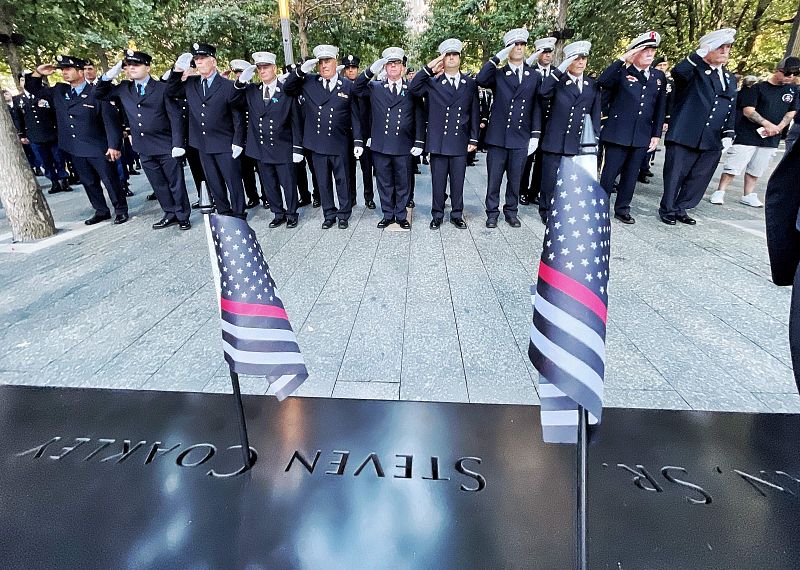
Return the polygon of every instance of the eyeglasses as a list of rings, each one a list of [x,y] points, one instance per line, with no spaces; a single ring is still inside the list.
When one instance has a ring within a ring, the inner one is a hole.
[[[527,44],[527,42],[519,41],[514,43],[515,46],[526,46]]]

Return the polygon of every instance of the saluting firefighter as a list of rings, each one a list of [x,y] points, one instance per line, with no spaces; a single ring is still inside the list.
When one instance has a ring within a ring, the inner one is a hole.
[[[351,135],[354,146],[353,154],[358,159],[363,153],[363,144],[359,114],[353,93],[353,81],[338,75],[337,68],[338,48],[330,45],[317,45],[313,51],[314,58],[305,62],[286,78],[285,91],[294,96],[301,96],[305,99],[302,138],[304,147],[312,152],[313,168],[317,178],[324,215],[323,229],[329,229],[338,221],[339,229],[347,229],[352,211],[352,206],[348,172],[349,166],[348,148]],[[338,209],[334,200],[332,178],[335,179]],[[318,65],[319,74],[310,73]]]
[[[443,220],[448,178],[452,203],[450,222],[460,229],[466,229],[467,225],[463,218],[463,192],[468,153],[477,150],[479,123],[479,110],[478,87],[476,81],[460,72],[462,41],[451,38],[442,42],[438,48],[440,55],[425,65],[409,84],[410,93],[418,97],[425,97],[427,101],[428,121],[425,150],[429,153],[432,183],[432,220],[429,227],[433,230],[439,229]]]
[[[419,157],[423,152],[425,124],[421,104],[409,91],[408,82],[403,79],[405,52],[400,47],[390,47],[383,50],[381,57],[359,76],[355,84],[355,92],[369,102],[371,114],[371,129],[370,133],[372,157],[376,168],[378,190],[383,217],[376,227],[383,229],[395,222],[403,229],[411,229],[406,209],[409,199],[410,183],[413,178],[412,156]],[[382,72],[386,72],[386,80],[370,81]]]
[[[519,191],[520,195],[520,205],[534,204],[538,205],[542,176],[542,151],[540,145],[533,154],[528,156],[522,174],[522,178]],[[555,49],[556,38],[552,37],[538,38],[534,43],[535,50],[525,62],[532,67],[544,78],[548,77],[554,68],[552,64],[553,60],[553,53]],[[541,129],[545,128],[549,115],[549,101],[537,94],[537,113],[540,117]]]
[[[153,229],[161,229],[177,224],[181,230],[188,230],[191,226],[189,219],[191,210],[185,182],[182,157],[186,154],[184,146],[184,128],[180,105],[167,95],[167,86],[150,75],[152,57],[144,52],[127,50],[122,60],[102,75],[96,87],[97,98],[103,100],[118,99],[128,119],[131,131],[133,149],[139,154],[142,167],[164,213],[162,220],[152,225]],[[113,86],[112,81],[124,69],[128,78]]]
[[[122,146],[122,129],[118,113],[109,103],[96,98],[95,86],[87,82],[84,77],[85,61],[71,56],[57,56],[57,65],[46,64],[39,66],[33,74],[26,76],[26,87],[34,96],[45,99],[54,108],[57,122],[59,149],[69,154],[74,168],[96,213],[84,222],[90,225],[112,218],[104,196],[101,181],[108,193],[115,211],[114,224],[124,224],[129,218],[126,196],[119,178],[115,162],[120,158]],[[43,82],[42,77],[51,75],[56,68],[60,69],[65,82],[48,88]]]
[[[246,202],[245,209],[251,209],[261,204],[264,209],[269,209],[269,204],[267,195],[263,185],[263,180],[260,180],[261,186],[261,193],[259,196],[259,189],[256,181],[258,169],[258,161],[250,156],[247,151],[247,146],[245,143],[245,151],[241,157],[241,164],[243,184],[245,192]],[[246,61],[241,59],[233,59],[229,63],[232,74],[229,79],[234,80],[239,79],[243,71],[251,65]],[[236,121],[236,125],[246,129],[249,122],[247,106],[245,106],[243,111],[244,115],[244,121]],[[245,141],[247,141],[247,134],[245,134]]]
[[[533,115],[538,112],[536,102],[542,76],[525,62],[525,49],[529,35],[527,30],[520,28],[507,32],[503,37],[504,48],[484,64],[476,79],[479,86],[492,89],[493,99],[485,140],[487,147],[487,190],[485,202],[488,228],[496,228],[499,215],[500,189],[504,173],[506,177],[506,188],[503,214],[506,222],[517,229],[521,224],[518,218],[519,187],[526,158],[534,153],[539,143],[540,132],[533,127]],[[500,66],[506,58],[509,63]]]
[[[591,46],[589,41],[577,41],[564,46],[564,61],[543,80],[540,92],[542,97],[549,100],[550,114],[542,135],[542,183],[539,201],[539,211],[541,219],[545,224],[558,184],[557,173],[562,156],[574,156],[579,153],[583,127],[583,116],[588,115],[592,122],[595,133],[600,132],[601,96],[599,88],[594,79],[584,75]],[[538,122],[542,118],[535,113],[534,117]]]
[[[701,200],[710,182],[722,152],[733,144],[737,90],[736,76],[725,68],[736,32],[732,29],[721,29],[702,36],[698,50],[677,64],[671,73],[674,84],[674,105],[665,144],[666,148],[664,168],[664,190],[659,208],[660,220],[666,224],[675,225],[677,221],[692,226],[697,222],[687,214],[687,210],[695,207]]]
[[[58,146],[58,134],[56,126],[56,117],[53,109],[47,99],[35,96],[26,88],[24,76],[21,76],[19,82],[21,94],[14,98],[18,130],[23,145],[28,145],[33,153],[41,159],[45,174],[51,182],[51,187],[48,191],[49,194],[65,191],[73,191],[68,182],[69,175],[65,168],[65,162]]]
[[[600,136],[604,154],[600,185],[610,194],[617,176],[620,176],[614,207],[614,217],[625,224],[632,224],[636,221],[630,214],[630,206],[642,161],[648,152],[654,151],[661,137],[666,107],[666,76],[658,70],[650,67],[661,38],[657,32],[649,31],[639,36],[629,43],[624,54],[604,70],[597,81],[608,97],[607,118],[603,124]]]
[[[177,60],[168,81],[168,94],[173,98],[186,100],[189,128],[189,144],[198,150],[207,185],[218,213],[224,215],[232,215],[245,218],[245,200],[240,159],[244,145],[245,130],[241,124],[244,115],[239,110],[244,98],[244,89],[237,89],[234,82],[223,77],[218,73],[215,46],[203,43],[193,43],[190,53],[183,53]],[[198,74],[181,79],[184,73],[190,66],[197,67]]]
[[[298,200],[295,164],[303,161],[299,110],[294,98],[286,93],[283,82],[278,79],[275,54],[268,52],[257,52],[252,54],[254,64],[244,69],[237,81],[246,86],[246,101],[248,109],[248,123],[246,152],[257,164],[269,206],[274,216],[268,227],[276,228],[285,223],[289,229],[296,227],[298,222]],[[256,71],[262,83],[258,84],[249,83]]]

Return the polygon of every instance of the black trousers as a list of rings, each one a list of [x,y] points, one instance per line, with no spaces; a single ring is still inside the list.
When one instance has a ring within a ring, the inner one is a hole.
[[[414,200],[415,182],[415,171],[418,167],[421,162],[421,156],[416,156],[418,157],[411,156],[411,160],[409,162],[409,188],[408,199],[407,203]]]
[[[187,145],[186,149],[186,160],[190,168],[191,175],[196,187],[198,198],[200,198],[201,185],[205,180],[205,176],[199,154],[198,150]]]
[[[409,199],[409,179],[413,180],[413,164],[410,155],[403,155],[399,156],[373,152],[372,159],[376,168],[376,179],[378,188],[380,203],[384,219],[406,220],[407,215],[406,209]]]
[[[35,143],[31,142],[30,145],[31,149],[38,157],[44,169],[46,177],[54,183],[62,179],[67,179],[69,176],[65,169],[65,163],[58,146],[56,142]]]
[[[301,162],[293,164],[295,171],[296,186],[300,200],[311,201],[311,195],[308,188],[308,179],[306,162],[305,157]]]
[[[360,167],[362,175],[363,190],[364,202],[374,200],[373,169],[373,162],[371,149],[367,147],[363,147],[364,151],[360,159],[356,160],[353,154],[353,146],[351,143],[348,158],[349,167],[348,171],[351,201],[354,206],[357,202],[356,170]]]
[[[141,154],[140,161],[144,172],[162,208],[166,217],[175,218],[181,221],[188,221],[191,210],[185,180],[182,159],[176,159],[169,155],[147,155]]]
[[[721,150],[699,150],[675,143],[667,143],[663,173],[664,181],[664,190],[659,209],[660,216],[681,216],[686,214],[686,210],[693,208],[700,202],[712,178],[721,155]]]
[[[320,196],[319,185],[316,172],[314,166],[312,155],[312,151],[304,148],[303,153],[305,161],[311,174],[312,190],[312,197],[317,200],[320,200]]]
[[[242,177],[245,194],[248,201],[261,201],[266,199],[266,195],[263,191],[263,187],[260,197],[259,190],[256,184],[256,174],[259,168],[257,160],[243,154],[240,156],[241,162]]]
[[[81,183],[84,187],[90,202],[96,213],[100,215],[109,215],[110,211],[106,202],[101,185],[101,180],[108,193],[116,215],[127,214],[128,210],[127,200],[118,175],[116,162],[107,160],[106,156],[96,157],[84,157],[72,156],[72,162]]]
[[[242,217],[245,213],[245,202],[240,159],[233,159],[230,152],[218,153],[209,153],[199,152],[200,158],[209,191],[214,201],[218,213],[224,215],[236,215]]]
[[[509,149],[492,145],[487,145],[487,191],[485,203],[487,219],[496,221],[499,216],[500,188],[505,173],[506,182],[505,202],[503,208],[503,212],[506,219],[513,219],[517,217],[519,197],[519,184],[527,155],[527,148]]]
[[[539,197],[542,178],[542,151],[538,148],[534,153],[526,158],[525,164],[522,173],[519,189],[520,196],[526,196],[531,203]]]
[[[261,178],[270,208],[276,219],[297,219],[298,197],[296,186],[296,169],[294,163],[280,164],[270,164],[259,161],[258,165]]]
[[[452,210],[450,215],[450,219],[461,219],[463,215],[463,192],[467,160],[467,155],[450,156],[431,153],[429,158],[432,184],[432,218],[439,220],[443,219],[448,179],[449,179]]]
[[[605,143],[604,148],[604,156],[600,184],[610,196],[615,179],[620,176],[614,207],[615,214],[626,215],[630,213],[630,207],[642,161],[647,154],[647,147],[633,147]]]
[[[348,174],[348,158],[344,155],[324,155],[312,151],[312,161],[319,188],[319,195],[325,220],[348,220],[352,212]],[[333,184],[335,180],[336,192],[339,205],[338,210],[334,200],[334,193]]]
[[[539,196],[539,210],[540,216],[546,217],[551,207],[551,201],[554,195],[554,190],[556,186],[556,179],[561,160],[564,155],[553,153],[543,152],[541,161],[542,163],[542,179]]]

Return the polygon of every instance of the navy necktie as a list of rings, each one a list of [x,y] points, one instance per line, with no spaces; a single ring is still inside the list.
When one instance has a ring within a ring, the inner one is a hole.
[[[205,96],[207,92],[208,88],[208,83],[207,79],[204,78],[202,81],[203,91],[203,95]]]
[[[392,86],[392,92],[393,96],[397,96],[398,94],[397,89],[397,85],[393,83]]]
[[[70,97],[71,99],[75,99],[77,96],[77,92],[75,88],[72,88],[70,92]]]
[[[145,92],[145,88],[143,84],[138,84],[138,89],[139,95],[140,97],[144,96]]]

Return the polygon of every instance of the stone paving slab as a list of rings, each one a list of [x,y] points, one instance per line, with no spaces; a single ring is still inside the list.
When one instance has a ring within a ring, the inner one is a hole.
[[[501,220],[497,229],[484,228],[485,156],[479,155],[479,165],[467,169],[464,216],[470,228],[461,231],[446,222],[439,231],[428,230],[431,199],[428,166],[417,178],[412,232],[377,230],[381,211],[355,206],[348,230],[321,230],[321,210],[303,207],[297,229],[267,229],[272,214],[257,207],[248,221],[257,232],[308,365],[310,377],[298,392],[301,396],[537,404],[537,375],[526,356],[531,314],[529,287],[535,279],[544,228],[535,207],[520,206],[521,228],[512,228]],[[658,220],[663,153],[659,151],[651,183],[638,186],[632,207],[636,225],[613,224],[606,387],[607,406],[800,413],[800,399],[793,381],[788,344],[789,290],[771,284],[764,232],[764,211],[737,204],[742,180],[734,181],[723,206],[711,205],[706,198],[717,186],[719,167],[705,198],[693,212],[698,225],[667,227]],[[217,311],[201,216],[193,213],[194,228],[187,232],[149,229],[160,214],[157,203],[144,200],[150,190],[143,175],[132,177],[131,222],[119,227],[104,223],[25,253],[0,252],[0,383],[220,392],[230,392],[229,372],[223,361]],[[74,193],[46,196],[60,227],[78,223],[92,213],[81,186]],[[244,393],[265,394],[267,385],[261,378],[242,376]],[[0,236],[11,231],[0,208]],[[762,199],[766,175],[759,188]]]

